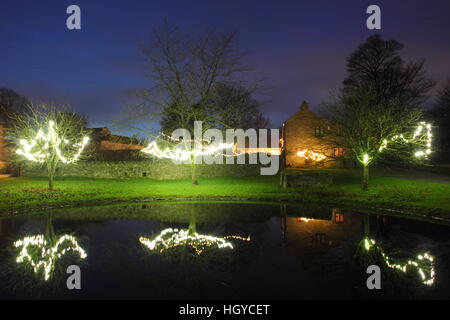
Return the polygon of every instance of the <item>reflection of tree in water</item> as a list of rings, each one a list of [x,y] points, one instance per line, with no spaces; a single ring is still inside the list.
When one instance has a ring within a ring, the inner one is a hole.
[[[229,236],[219,237],[209,235],[205,235],[197,233],[195,217],[193,213],[188,229],[178,229],[168,228],[164,230],[156,237],[152,240],[145,237],[140,237],[139,241],[149,249],[156,252],[162,253],[166,251],[173,250],[181,248],[184,253],[188,250],[193,250],[193,253],[198,256],[208,250],[213,248],[218,249],[234,249],[233,245],[228,239],[235,239],[243,241],[250,241],[250,237],[244,237],[233,235]]]
[[[227,283],[232,273],[247,265],[253,256],[250,236],[234,235],[219,236],[202,234],[197,231],[196,208],[192,207],[188,229],[165,228],[158,236],[152,238],[140,237],[139,241],[152,255],[160,257],[171,265],[158,276],[167,278],[164,287],[166,294],[176,294],[180,288],[194,290],[206,287],[210,288],[215,284],[222,287],[226,290],[232,290]]]
[[[403,291],[405,294],[410,295],[410,290],[416,290],[419,283],[428,286],[434,285],[435,275],[434,258],[429,253],[425,252],[416,255],[409,250],[393,244],[391,240],[391,228],[388,217],[375,216],[376,220],[377,235],[374,239],[370,235],[370,216],[365,213],[363,217],[364,235],[356,248],[355,259],[362,268],[364,272],[369,265],[377,265],[381,268],[382,284],[386,290],[388,288],[392,291]],[[415,259],[410,257],[415,256]]]
[[[79,245],[77,240],[73,235],[65,234],[59,235],[55,233],[52,221],[52,214],[48,214],[44,233],[36,235],[29,235],[15,241],[7,253],[6,264],[2,271],[3,278],[8,280],[10,288],[20,291],[31,291],[38,292],[42,290],[46,291],[44,287],[56,290],[63,281],[67,279],[66,269],[70,262],[79,261],[87,257],[86,253]]]

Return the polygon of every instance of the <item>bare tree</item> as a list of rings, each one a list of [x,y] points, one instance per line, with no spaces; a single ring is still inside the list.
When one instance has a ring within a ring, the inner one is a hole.
[[[450,148],[450,78],[445,81],[442,87],[439,91],[434,105],[430,112],[431,117],[438,127],[437,138],[441,151],[442,157],[446,154]]]
[[[143,119],[153,120],[161,118],[162,131],[169,134],[176,128],[188,129],[193,134],[194,121],[203,121],[203,131],[216,127],[227,127],[226,119],[216,110],[211,102],[216,101],[219,87],[224,86],[244,87],[248,90],[252,90],[247,82],[239,79],[238,75],[250,69],[242,65],[243,52],[237,47],[236,32],[224,33],[219,33],[209,30],[197,37],[191,37],[180,32],[176,27],[170,27],[166,21],[162,28],[153,31],[148,42],[141,45],[141,50],[145,58],[145,65],[146,75],[152,84],[151,88],[138,91],[140,103],[133,106],[128,106],[126,122],[142,123]],[[191,161],[193,173],[191,183],[196,184],[194,156]],[[193,144],[199,143],[192,140]]]
[[[421,105],[427,98],[427,92],[434,86],[435,82],[425,76],[424,61],[416,62],[412,61],[405,63],[399,54],[399,50],[403,49],[403,45],[395,40],[383,40],[380,35],[372,35],[350,55],[347,60],[347,69],[348,75],[344,81],[344,92],[349,91],[362,85],[369,85],[375,90],[377,101],[381,102],[395,99],[403,105],[410,106],[413,108],[421,107]]]
[[[20,113],[26,111],[26,107],[29,102],[29,100],[25,97],[8,88],[0,88],[0,122],[4,122],[8,128],[10,126],[15,114]]]

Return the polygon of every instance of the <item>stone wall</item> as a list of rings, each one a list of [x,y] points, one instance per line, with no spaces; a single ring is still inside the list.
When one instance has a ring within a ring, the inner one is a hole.
[[[80,177],[103,178],[147,178],[161,180],[165,180],[186,179],[191,177],[191,169],[190,165],[177,165],[170,161],[165,161],[161,160],[159,161],[81,161],[77,163],[63,166],[57,169],[56,175],[62,177]],[[253,165],[245,164],[241,165],[235,164],[225,164],[221,165],[215,164],[210,165],[202,164],[196,167],[198,177],[214,177],[229,176],[233,177],[246,176],[255,176],[260,174],[260,165]],[[31,177],[46,176],[45,168],[35,165],[27,164],[24,169],[24,175]]]

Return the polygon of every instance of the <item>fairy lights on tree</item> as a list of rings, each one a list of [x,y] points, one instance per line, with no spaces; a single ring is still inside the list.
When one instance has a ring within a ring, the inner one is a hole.
[[[70,145],[70,142],[66,139],[61,139],[55,129],[55,125],[53,121],[48,121],[46,133],[41,128],[38,132],[36,137],[30,142],[23,139],[19,140],[20,148],[16,150],[16,153],[23,156],[28,160],[41,163],[44,163],[54,156],[61,162],[64,164],[69,164],[77,161],[89,141],[89,137],[85,136],[81,142]],[[66,145],[76,150],[73,156],[69,159],[64,157],[61,150],[65,148]]]
[[[233,144],[220,143],[216,145],[214,144],[202,145],[191,150],[186,150],[180,146],[173,148],[168,147],[162,148],[159,147],[156,141],[152,141],[147,147],[141,150],[141,151],[145,153],[161,159],[167,159],[179,161],[185,161],[189,160],[193,157],[201,156],[206,155],[221,155],[225,156],[227,155],[222,151],[233,147]]]
[[[328,105],[328,113],[331,121],[335,124],[332,134],[324,138],[329,140],[337,147],[341,147],[347,150],[346,154],[355,158],[363,166],[363,179],[362,190],[368,190],[369,168],[380,156],[382,152],[389,150],[395,152],[401,159],[410,161],[411,159],[415,161],[427,159],[432,151],[432,127],[430,123],[421,122],[422,114],[421,110],[407,105],[396,99],[383,99],[379,97],[377,91],[369,86],[358,86],[347,92],[336,95]]]
[[[78,161],[89,142],[89,138],[85,133],[86,120],[61,106],[43,105],[36,106],[30,105],[29,111],[17,116],[16,123],[12,131],[13,138],[17,141],[17,147],[16,154],[28,161],[46,165],[49,185],[49,190],[53,189],[53,181],[56,170],[59,164],[70,164]]]

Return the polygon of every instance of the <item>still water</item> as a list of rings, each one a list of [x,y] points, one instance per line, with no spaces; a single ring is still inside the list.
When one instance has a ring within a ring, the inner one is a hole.
[[[383,215],[352,212],[335,208],[322,208],[299,205],[282,205],[230,203],[149,203],[70,209],[34,216],[0,220],[0,299],[99,299],[357,299],[406,299],[450,298],[450,226]],[[379,265],[381,270],[381,290],[368,290],[366,269],[369,265]],[[71,265],[79,265],[81,276],[81,290],[68,290],[66,283],[68,276],[67,267]]]

